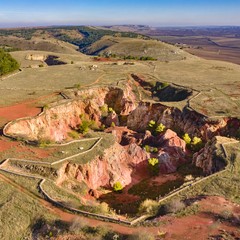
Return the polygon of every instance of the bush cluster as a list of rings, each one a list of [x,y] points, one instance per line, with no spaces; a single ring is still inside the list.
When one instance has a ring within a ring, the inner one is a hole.
[[[148,124],[148,125],[147,129],[154,135],[156,135],[160,133],[164,132],[164,131],[166,128],[166,126],[162,124],[163,123],[157,124],[154,120],[150,120]]]
[[[20,67],[18,62],[14,59],[13,59],[9,53],[7,53],[2,49],[0,49],[0,76],[11,72],[16,70]]]

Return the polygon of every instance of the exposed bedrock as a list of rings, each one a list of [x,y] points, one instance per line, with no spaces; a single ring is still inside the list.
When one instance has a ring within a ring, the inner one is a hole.
[[[133,170],[135,166],[149,158],[149,154],[136,144],[131,144],[125,147],[122,146],[116,142],[116,143],[104,152],[103,156],[99,156],[94,159],[88,163],[79,165],[75,164],[68,163],[62,167],[60,176],[68,178],[75,177],[79,182],[84,181],[90,189],[96,189],[102,186],[107,187],[113,186],[114,183],[118,181],[124,186],[130,184],[132,180],[131,175]]]
[[[204,148],[203,148],[198,152],[193,155],[193,163],[198,167],[202,168],[204,173],[207,174],[211,174],[215,172],[217,172],[223,169],[227,165],[227,161],[223,152],[223,148],[219,145],[226,143],[229,143],[229,138],[218,136],[216,136],[205,144]]]
[[[235,134],[240,125],[238,119],[221,119],[217,121],[211,121],[197,112],[186,109],[182,111],[173,107],[168,107],[158,103],[143,103],[137,104],[134,93],[128,84],[125,89],[111,87],[107,88],[95,88],[82,91],[73,92],[75,100],[66,100],[60,103],[45,109],[43,113],[33,118],[29,118],[19,119],[8,124],[4,129],[4,134],[11,137],[20,138],[31,141],[38,141],[41,139],[47,139],[58,142],[64,141],[68,136],[69,132],[78,127],[82,122],[82,115],[94,121],[99,126],[103,123],[112,127],[106,130],[116,136],[116,143],[105,151],[103,155],[97,157],[85,164],[77,164],[67,163],[60,169],[58,181],[64,181],[64,178],[74,178],[87,184],[90,189],[96,189],[100,187],[111,187],[115,182],[120,181],[124,187],[132,182],[132,174],[135,167],[145,161],[152,157],[159,159],[159,171],[163,173],[168,173],[175,172],[180,165],[187,162],[189,158],[186,151],[186,143],[179,137],[184,133],[188,133],[191,137],[198,136],[202,138],[204,142],[208,142],[202,150],[194,155],[193,162],[196,166],[201,167],[206,174],[218,171],[224,168],[226,163],[215,157],[215,140],[219,138],[214,136],[220,135]],[[165,125],[167,130],[163,133],[153,136],[147,129],[150,120],[154,120],[156,123]],[[153,147],[154,151],[147,152],[142,148],[146,145]],[[127,126],[123,127],[115,127],[122,124],[123,119]]]
[[[227,127],[228,119],[222,119],[215,121],[210,121],[200,114],[194,111],[186,109],[182,111],[176,108],[172,107],[168,107],[163,105],[159,103],[147,103],[145,102],[140,104],[135,110],[130,113],[127,122],[127,126],[131,129],[137,131],[144,131],[147,127],[150,120],[155,120],[158,124],[162,123],[168,128],[174,129],[176,132],[187,133],[193,136],[199,136],[206,140],[210,139],[214,136],[223,134],[223,132]]]
[[[102,111],[101,107],[106,104],[111,107],[113,107],[115,111],[123,115],[127,114],[135,108],[135,95],[129,90],[129,86],[127,86],[125,91],[119,88],[105,88],[91,89],[75,93],[76,97],[82,97],[79,99],[65,101],[49,108],[45,108],[42,114],[32,118],[19,119],[6,125],[3,131],[6,136],[17,138],[21,138],[30,141],[37,141],[41,139],[46,139],[58,142],[65,140],[68,136],[68,133],[74,129],[76,129],[78,125],[82,123],[81,115],[83,115],[91,120],[94,120],[97,126],[101,125]]]

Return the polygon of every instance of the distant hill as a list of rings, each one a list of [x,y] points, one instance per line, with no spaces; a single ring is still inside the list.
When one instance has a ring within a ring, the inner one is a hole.
[[[184,59],[190,55],[176,47],[151,38],[142,34],[138,33],[141,29],[141,32],[148,31],[150,27],[143,25],[120,25],[118,26],[107,26],[103,27],[83,26],[64,26],[41,28],[17,29],[4,29],[0,30],[0,46],[14,48],[13,50],[28,50],[45,51],[69,54],[75,54],[79,52],[90,55],[97,55],[112,56],[128,59],[153,60],[168,61],[180,60]]]
[[[147,57],[162,61],[166,61],[181,60],[191,55],[176,47],[162,42],[161,41],[149,39],[149,40],[134,38],[117,37],[109,36],[104,36],[98,41],[97,41],[85,49],[87,54],[96,55],[112,56],[129,58],[134,57],[141,58]]]
[[[129,32],[115,31],[107,29],[102,29],[97,27],[83,26],[60,26],[58,27],[35,28],[9,29],[0,29],[0,46],[15,48],[12,50],[29,50],[48,51],[62,53],[72,53],[78,51],[85,53],[88,47],[106,35],[112,36],[149,39],[149,37],[133,32]]]

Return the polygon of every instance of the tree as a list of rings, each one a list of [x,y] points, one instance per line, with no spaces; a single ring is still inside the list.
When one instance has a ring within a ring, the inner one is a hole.
[[[190,145],[191,141],[192,141],[190,137],[186,132],[183,136],[183,140],[185,141],[187,145]]]
[[[115,192],[121,192],[123,188],[122,184],[118,181],[115,183],[114,182],[113,189]]]
[[[155,176],[158,175],[159,171],[159,160],[156,158],[152,158],[148,159],[149,166],[149,170],[151,174]]]
[[[148,161],[149,165],[153,166],[153,167],[159,163],[159,160],[156,158],[150,158]]]
[[[166,127],[166,126],[161,123],[156,127],[155,131],[156,133],[160,133],[164,131]]]
[[[148,128],[151,132],[151,133],[156,135],[163,132],[166,128],[166,126],[162,124],[163,123],[157,124],[154,120],[150,120],[148,124]]]
[[[191,149],[194,151],[198,151],[202,148],[203,142],[202,144],[202,139],[200,138],[195,136],[192,140],[191,145]]]
[[[14,59],[12,58],[10,54],[5,52],[4,50],[0,49],[0,76],[11,72],[18,69],[20,67],[18,62]]]
[[[148,127],[151,129],[155,128],[156,122],[154,120],[150,120],[148,124]]]

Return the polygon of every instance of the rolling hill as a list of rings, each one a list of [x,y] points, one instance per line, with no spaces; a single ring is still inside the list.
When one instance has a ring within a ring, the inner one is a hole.
[[[118,57],[124,57],[131,56],[140,58],[143,57],[150,57],[162,61],[167,61],[182,60],[192,56],[176,47],[170,45],[156,40],[149,40],[134,38],[117,37],[109,36],[104,36],[98,41],[90,45],[87,49],[86,53],[92,55],[115,55]]]

